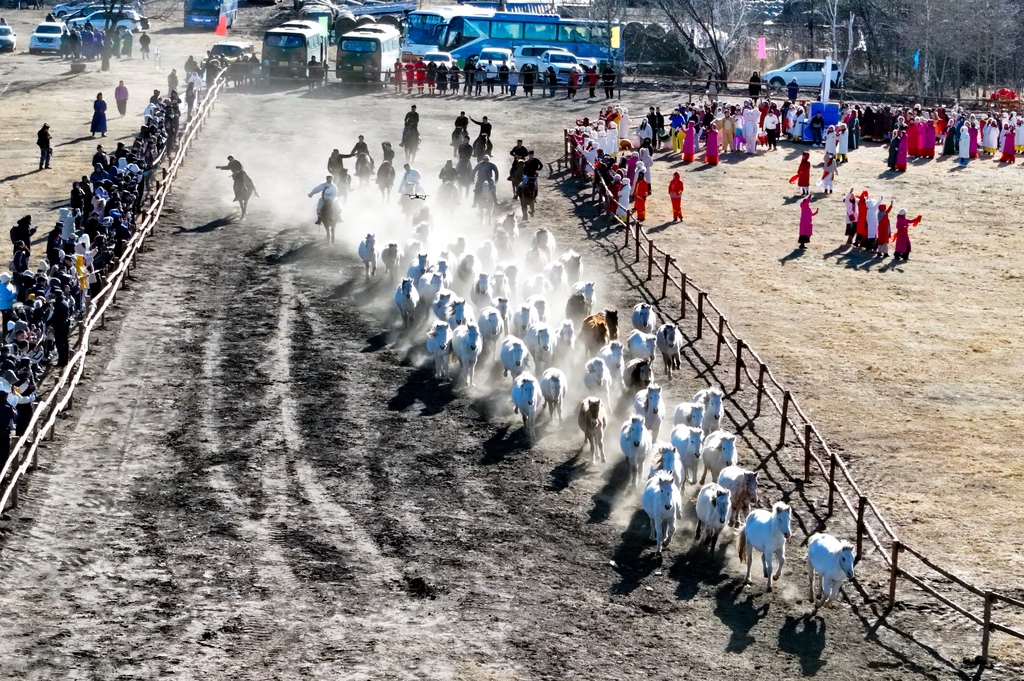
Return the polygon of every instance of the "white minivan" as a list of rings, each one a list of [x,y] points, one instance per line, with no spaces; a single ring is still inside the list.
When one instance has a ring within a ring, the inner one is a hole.
[[[762,80],[775,88],[783,88],[795,79],[798,85],[802,87],[821,87],[823,80],[823,71],[826,60],[816,59],[801,59],[793,62],[782,68],[762,74]],[[840,86],[842,82],[842,75],[838,64],[833,60],[831,70],[831,78],[833,86]]]
[[[542,54],[538,61],[538,69],[542,74],[547,72],[549,67],[553,67],[556,73],[558,83],[567,83],[569,78],[569,74],[572,70],[576,70],[580,74],[584,73],[575,55],[564,50],[556,49],[549,49]]]
[[[501,48],[487,47],[482,50],[477,60],[478,64],[485,64],[489,61],[499,67],[504,64],[509,68],[515,68],[516,64],[512,50],[505,48]]]

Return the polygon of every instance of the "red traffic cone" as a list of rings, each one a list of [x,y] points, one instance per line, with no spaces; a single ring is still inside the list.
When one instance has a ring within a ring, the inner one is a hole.
[[[222,14],[219,17],[218,23],[215,31],[215,35],[223,37],[227,35],[227,30],[226,15]]]

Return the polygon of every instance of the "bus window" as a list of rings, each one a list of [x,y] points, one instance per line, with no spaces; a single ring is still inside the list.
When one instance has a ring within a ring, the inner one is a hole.
[[[523,38],[523,24],[518,22],[498,21],[492,21],[490,35],[491,39],[520,40]]]
[[[358,52],[367,53],[372,53],[377,51],[377,42],[372,40],[346,39],[341,41],[341,47],[342,51]]]
[[[525,40],[553,41],[557,41],[557,24],[553,23],[527,23],[525,26]]]
[[[461,17],[454,17],[450,22],[447,35],[445,42],[445,49],[449,51],[478,39],[488,37],[488,26],[487,22]]]
[[[407,42],[415,44],[434,44],[444,27],[444,18],[437,14],[413,13],[408,16],[406,22],[405,33]]]
[[[584,43],[589,42],[589,32],[588,27],[576,25],[560,25],[558,28],[558,41],[563,42],[567,42]]]
[[[608,44],[610,37],[610,33],[607,26],[592,26],[590,29],[590,39],[593,43],[602,44]]]
[[[293,35],[268,34],[265,38],[265,44],[269,47],[293,48],[305,46],[305,42],[302,36]]]

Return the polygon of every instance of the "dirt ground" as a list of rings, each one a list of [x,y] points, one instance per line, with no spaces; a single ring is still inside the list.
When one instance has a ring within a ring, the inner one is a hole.
[[[162,227],[92,364],[85,398],[45,452],[19,509],[2,521],[0,668],[11,678],[407,678],[697,678],[712,669],[761,677],[842,679],[969,678],[980,634],[905,588],[897,611],[881,619],[879,578],[868,560],[849,600],[809,619],[801,544],[821,519],[816,503],[783,476],[771,475],[765,502],[788,498],[795,508],[795,533],[779,591],[768,596],[760,582],[745,589],[730,534],[715,556],[693,545],[689,516],[661,562],[651,557],[644,515],[627,487],[612,423],[608,438],[609,464],[595,466],[578,453],[579,432],[542,426],[540,442],[528,449],[507,401],[507,379],[486,376],[475,391],[436,386],[418,351],[391,334],[390,284],[364,284],[352,254],[362,233],[402,234],[402,219],[369,188],[352,199],[340,245],[324,247],[305,193],[321,179],[328,152],[366,134],[372,150],[399,137],[406,98],[281,90],[227,95],[182,172]],[[852,452],[854,473],[911,542],[976,580],[1013,591],[1012,530],[982,528],[955,504],[971,480],[988,502],[996,476],[963,454],[939,486],[933,470],[967,446],[961,433],[932,435],[944,412],[967,390],[931,399],[920,376],[968,384],[967,377],[941,377],[942,358],[963,342],[971,314],[946,314],[940,324],[918,314],[930,301],[923,282],[868,282],[865,277],[917,277],[939,267],[937,225],[927,214],[910,263],[882,272],[814,256],[842,231],[839,199],[817,202],[837,215],[830,233],[825,209],[810,253],[780,266],[795,240],[796,205],[781,206],[755,225],[749,200],[784,202],[789,167],[783,153],[687,175],[687,223],[660,231],[743,334],[787,381],[825,432]],[[491,116],[500,158],[519,135],[550,160],[561,146],[560,122],[595,110],[591,104],[418,101],[426,148],[417,163],[431,191],[455,113]],[[537,222],[582,254],[605,303],[624,309],[641,296],[595,226],[592,210],[567,200],[568,185],[544,180]],[[261,193],[247,222],[235,221],[228,177],[212,169],[230,152],[243,160]],[[39,175],[9,181],[5,220],[20,212],[9,205],[53,206],[58,192],[35,188]],[[26,115],[17,124],[34,133],[36,108],[57,120],[61,97],[8,89]],[[707,384],[706,368],[688,353],[683,375],[665,384],[671,405]],[[1010,379],[981,363],[1010,342],[1009,330],[984,353],[971,353],[973,393]],[[1002,309],[972,293],[967,274],[946,266],[940,279],[964,304]],[[960,430],[1011,408],[990,394],[970,399]],[[944,190],[922,180],[934,163],[885,185],[922,178],[914,197],[962,191],[963,171]],[[914,339],[898,372],[880,358],[866,361],[909,333]],[[853,324],[814,326],[823,297]],[[181,42],[179,63],[207,35],[168,33],[167,43]],[[438,221],[478,239],[467,211]],[[93,146],[84,139],[62,185],[86,165]],[[1000,663],[983,678],[1020,678],[1020,670]],[[1007,460],[1002,477],[1007,496],[1021,477]],[[867,442],[882,444],[889,457],[861,457]],[[851,166],[868,166],[879,151],[855,154]],[[917,448],[897,442],[896,430],[918,436]],[[850,289],[860,307],[842,304],[834,293]],[[774,269],[771,279],[748,268],[754,260]],[[93,83],[76,85],[86,111]],[[658,187],[668,182],[669,163],[659,163]],[[966,173],[1001,176],[975,163]],[[839,345],[854,364],[835,365]],[[743,405],[729,404],[730,419],[742,418]],[[991,443],[987,458],[1010,454]]]

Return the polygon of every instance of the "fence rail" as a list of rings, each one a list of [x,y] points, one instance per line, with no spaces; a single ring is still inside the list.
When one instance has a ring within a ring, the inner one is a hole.
[[[853,478],[845,462],[827,442],[817,427],[807,416],[790,390],[785,387],[755,350],[737,334],[719,307],[678,265],[670,254],[658,248],[629,208],[619,203],[616,197],[615,210],[607,211],[622,228],[624,260],[632,255],[634,273],[646,261],[646,282],[654,282],[647,292],[666,310],[674,310],[669,291],[674,289],[679,295],[678,320],[690,319],[687,308],[692,311],[695,326],[694,341],[705,338],[705,328],[712,334],[715,347],[713,365],[722,365],[723,345],[728,351],[725,362],[734,364],[732,396],[750,385],[756,389],[754,418],[760,417],[764,397],[781,420],[776,450],[786,445],[790,432],[803,451],[803,486],[812,483],[815,468],[828,485],[827,517],[834,517],[836,497],[856,525],[856,562],[862,559],[865,538],[877,551],[889,574],[889,609],[896,603],[897,578],[902,577],[945,605],[982,627],[982,649],[980,659],[982,666],[988,663],[990,632],[995,631],[1024,639],[1024,632],[992,620],[992,606],[997,602],[1024,610],[1024,602],[1005,595],[981,589],[942,568],[922,554],[902,543],[890,524]],[[900,565],[900,555],[904,552],[914,557],[927,569],[970,594],[983,598],[983,614],[979,615],[939,592],[922,577]],[[564,130],[566,157],[561,164],[579,172],[585,163],[569,130]],[[610,206],[612,193],[599,174],[594,173],[594,195],[606,207]],[[756,366],[756,375],[748,370],[750,366]],[[656,271],[660,274],[661,281],[658,287]],[[661,262],[667,263],[664,269],[656,264]]]
[[[208,89],[207,93],[197,110],[179,133],[177,149],[162,170],[162,179],[155,182],[155,188],[148,205],[143,211],[135,233],[129,241],[117,267],[108,277],[107,283],[96,296],[90,300],[87,315],[77,324],[78,336],[75,352],[43,400],[37,404],[23,435],[18,438],[0,473],[0,514],[18,506],[19,487],[38,466],[40,445],[46,438],[53,439],[58,416],[73,405],[74,393],[84,374],[92,332],[98,324],[102,329],[108,308],[115,303],[117,294],[135,263],[135,259],[156,225],[170,190],[171,184],[193,141],[210,113],[224,84],[224,74],[221,74]],[[160,158],[151,172],[155,174],[164,158]]]

